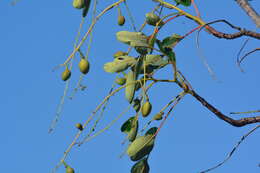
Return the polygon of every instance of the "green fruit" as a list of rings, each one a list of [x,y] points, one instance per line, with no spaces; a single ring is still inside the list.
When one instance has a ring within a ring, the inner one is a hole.
[[[147,157],[143,159],[134,164],[132,168],[131,169],[131,173],[149,173],[150,167],[149,169],[149,165],[147,161]]]
[[[149,135],[145,136],[140,136],[135,139],[129,146],[127,150],[127,153],[132,161],[136,161],[141,159],[145,156],[149,154],[152,150],[154,145],[154,138],[152,138],[152,135]]]
[[[125,22],[125,17],[121,15],[119,16],[118,17],[118,25],[123,26]]]
[[[164,113],[160,112],[156,114],[153,118],[155,120],[161,120],[163,117],[162,118],[163,114]]]
[[[141,109],[142,115],[143,117],[147,117],[150,113],[152,109],[152,106],[150,102],[148,101],[144,103]]]
[[[66,173],[75,173],[74,169],[68,166],[66,168]]]
[[[75,125],[77,129],[78,128],[81,132],[83,129],[83,128],[82,124],[78,123]]]
[[[65,81],[69,79],[71,75],[71,74],[70,70],[66,67],[66,68],[63,72],[61,77],[63,81]]]
[[[89,66],[90,68],[89,62],[85,59],[82,58],[79,63],[78,65],[80,70],[83,74],[87,74],[89,71]]]
[[[118,56],[122,56],[129,55],[125,52],[121,51],[117,51],[113,56],[115,58],[120,57]]]
[[[132,103],[134,97],[135,91],[136,76],[134,72],[131,69],[126,76],[126,83],[125,92],[125,96],[129,103]]]
[[[73,7],[79,9],[81,9],[85,7],[85,0],[74,0],[73,3]]]
[[[126,78],[124,77],[120,78],[118,78],[114,81],[119,85],[124,85],[126,82]]]
[[[146,16],[146,23],[153,26],[157,26],[155,25],[160,21],[160,17],[153,13],[148,13],[144,16]],[[160,22],[159,25],[160,26],[164,23]]]

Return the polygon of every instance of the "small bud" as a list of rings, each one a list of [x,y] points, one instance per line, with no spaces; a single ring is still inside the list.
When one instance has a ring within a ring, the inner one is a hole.
[[[82,124],[78,123],[74,126],[77,126],[75,127],[81,131],[83,130],[83,128]]]

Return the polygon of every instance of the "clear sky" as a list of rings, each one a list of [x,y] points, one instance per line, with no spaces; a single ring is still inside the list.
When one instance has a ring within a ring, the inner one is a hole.
[[[0,34],[1,68],[0,104],[1,124],[0,128],[1,140],[0,151],[1,155],[0,170],[6,173],[48,173],[59,161],[68,145],[72,142],[77,130],[74,126],[77,122],[84,122],[89,115],[107,94],[112,86],[115,75],[104,72],[103,67],[104,63],[114,60],[112,56],[118,50],[127,50],[127,46],[116,40],[115,33],[121,30],[132,30],[126,8],[122,5],[122,12],[126,17],[126,23],[124,27],[117,26],[117,9],[113,9],[98,21],[94,29],[93,42],[89,56],[91,67],[89,74],[84,77],[82,84],[88,87],[83,91],[78,91],[72,100],[68,99],[76,85],[80,75],[77,68],[78,56],[75,62],[68,94],[66,98],[61,118],[53,134],[48,134],[48,129],[54,116],[64,90],[65,84],[60,78],[63,68],[52,71],[55,66],[62,64],[72,51],[75,38],[81,19],[81,12],[73,8],[71,1],[31,1],[21,0],[13,7],[10,1],[2,0],[0,4]],[[168,173],[172,172],[191,173],[198,172],[208,168],[223,160],[243,134],[256,125],[250,125],[239,128],[233,127],[220,120],[192,97],[187,95],[173,111],[157,137],[155,146],[149,158],[150,173]],[[237,54],[246,38],[229,41],[216,38],[203,31],[200,38],[200,45],[204,55],[217,76],[217,80],[212,79],[199,57],[195,41],[196,34],[191,35],[180,43],[175,49],[178,66],[197,92],[227,115],[231,112],[247,111],[259,109],[260,67],[259,51],[249,56],[242,65],[246,73],[241,72],[236,64]],[[120,125],[129,117],[134,115],[135,110],[131,109],[107,131],[84,145],[74,148],[67,159],[68,164],[75,168],[76,173],[99,173],[103,172],[114,173],[128,173],[134,163],[125,155],[122,159],[118,158],[128,145],[120,145],[126,136],[120,132]],[[235,172],[240,173],[255,173],[260,172],[260,131],[258,130],[244,141],[230,160],[223,166],[213,171],[217,173]],[[204,21],[208,22],[218,19],[225,19],[236,25],[258,31],[253,23],[238,6],[235,1],[217,0],[219,1],[197,1],[198,6]],[[164,83],[156,86],[149,91],[150,100],[153,105],[153,114],[160,110],[169,100],[180,92],[179,88],[173,84]],[[123,92],[119,92],[116,96],[112,98],[96,130],[102,129],[128,106]],[[196,24],[183,17],[172,21],[159,35],[160,39],[174,33],[183,35],[196,27]],[[133,15],[136,26],[140,27],[144,19],[145,14],[153,9],[154,5],[151,1],[129,1],[129,7]],[[243,53],[259,46],[259,41],[250,39]],[[98,0],[98,13],[114,1]],[[172,75],[170,68],[166,68],[158,77],[165,78]],[[216,28],[223,31],[233,32],[223,24],[215,24]],[[259,12],[260,1],[252,0],[252,4]],[[89,25],[91,16],[89,15],[83,32],[84,33]],[[192,8],[181,8],[195,14]],[[148,35],[152,30],[148,28],[143,31]],[[62,166],[57,172],[61,173],[66,171]],[[241,118],[245,115],[233,115],[234,118]],[[158,126],[159,122],[153,122],[151,126]]]

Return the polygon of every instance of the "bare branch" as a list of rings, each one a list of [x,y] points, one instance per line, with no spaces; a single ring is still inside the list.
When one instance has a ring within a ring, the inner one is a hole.
[[[249,55],[257,51],[260,51],[260,48],[255,48],[254,50],[250,51],[247,53],[242,57],[241,58],[238,63],[239,67],[240,67],[241,64],[244,59]]]
[[[247,14],[254,22],[259,29],[260,27],[260,17],[250,4],[249,5],[248,0],[236,0],[237,3]]]
[[[237,127],[241,127],[250,124],[259,123],[260,121],[260,116],[250,117],[240,119],[236,120],[233,119],[227,116],[222,113],[212,105],[205,100],[205,99],[200,96],[193,90],[189,92],[191,93],[190,94],[196,98],[199,102],[213,113],[219,118],[232,125],[233,126]]]
[[[218,38],[231,39],[235,39],[240,37],[245,36],[251,37],[256,39],[260,39],[260,33],[255,32],[245,29],[235,26],[227,21],[225,20],[218,20],[211,22],[207,23],[203,26],[202,26],[200,30],[204,28],[204,27],[212,34],[216,37]],[[228,25],[232,28],[239,31],[240,32],[232,33],[234,34],[229,34],[218,31],[209,25],[216,23],[219,23],[217,22],[222,22],[227,24]]]

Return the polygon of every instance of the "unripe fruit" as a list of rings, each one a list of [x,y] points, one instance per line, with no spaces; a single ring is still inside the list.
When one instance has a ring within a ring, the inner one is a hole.
[[[71,75],[71,74],[70,70],[66,67],[66,68],[63,72],[61,77],[63,81],[65,81],[69,79]]]
[[[148,101],[146,102],[145,102],[141,109],[142,115],[143,117],[147,117],[150,113],[152,109],[152,106],[150,102]]]
[[[124,77],[120,78],[118,78],[114,81],[119,85],[124,85],[126,82],[126,78]]]
[[[123,26],[125,22],[125,17],[121,15],[119,15],[118,18],[118,25]]]
[[[153,26],[156,26],[157,22],[161,21],[160,20],[160,17],[153,13],[148,13],[144,16],[146,16],[146,23]],[[159,25],[160,26],[164,23],[160,22]]]
[[[85,7],[85,0],[74,0],[73,3],[73,7],[79,9],[81,9]]]
[[[80,70],[83,74],[87,74],[89,71],[89,62],[85,59],[82,58],[79,63],[78,65]]]
[[[162,118],[163,112],[160,112],[156,114],[153,118],[154,120],[158,120],[158,121],[162,119],[163,117]]]
[[[83,128],[82,124],[78,123],[76,124],[76,128],[78,128],[81,132],[83,129]]]
[[[66,168],[66,173],[74,173],[75,172],[74,169],[68,166]]]
[[[121,51],[117,51],[113,56],[115,58],[120,57],[118,56],[122,56],[129,55],[125,52]]]

